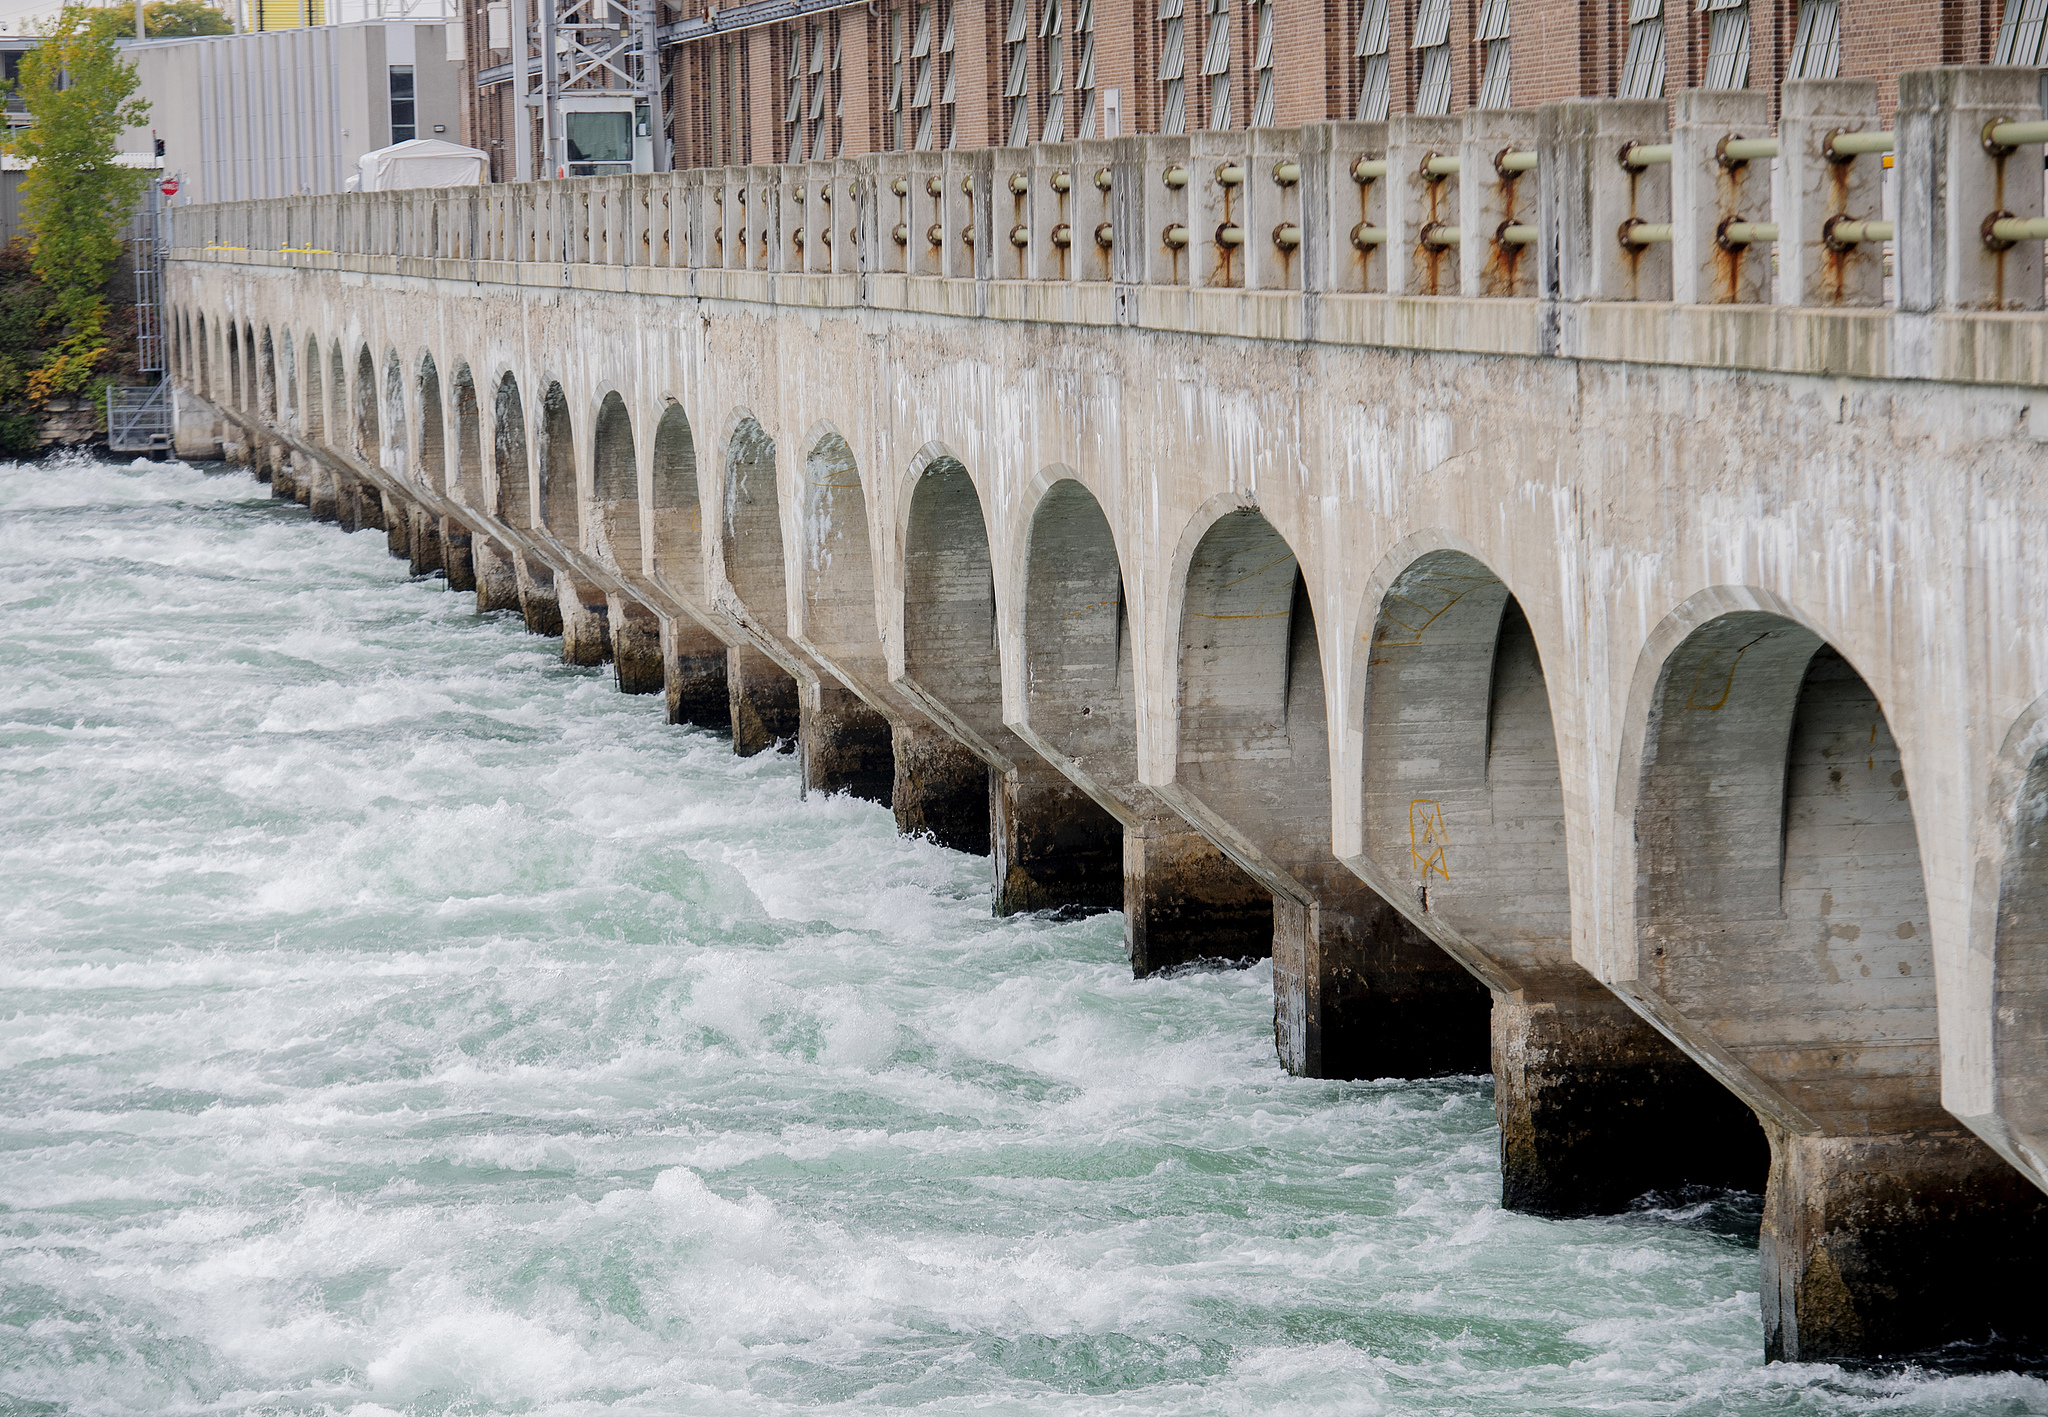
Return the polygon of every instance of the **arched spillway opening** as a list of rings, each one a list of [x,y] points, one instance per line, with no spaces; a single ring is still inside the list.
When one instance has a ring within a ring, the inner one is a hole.
[[[444,411],[439,371],[431,353],[422,356],[417,384],[417,396],[419,427],[417,476],[421,483],[431,489],[445,494],[448,490]]]
[[[641,517],[636,444],[630,415],[620,394],[611,391],[601,403],[597,417],[593,451],[594,496],[596,517],[594,551],[623,571],[636,576],[642,571]]]
[[[1114,818],[1003,724],[993,560],[980,496],[964,465],[948,454],[928,460],[912,488],[905,533],[904,678],[933,713],[970,743],[991,769],[989,842],[997,914],[1062,907],[1113,908],[1122,905],[1122,829]]]
[[[1135,973],[1142,975],[1200,960],[1248,961],[1271,954],[1272,897],[1138,780],[1136,697],[1133,641],[1121,563],[1111,525],[1093,494],[1081,482],[1067,477],[1052,484],[1033,512],[1026,552],[1023,622],[1027,716],[1032,736],[1098,798],[1111,800],[1123,825],[1123,896],[1127,947]]]
[[[757,634],[781,643],[787,640],[788,621],[782,528],[777,489],[776,445],[759,422],[749,414],[738,417],[725,450],[724,500],[720,524],[721,554],[726,580]],[[735,645],[728,659],[729,702],[735,751],[747,756],[775,745],[788,753],[796,750],[801,730],[799,687],[792,675],[754,644]]]
[[[1636,990],[1758,1110],[1772,1149],[1761,1246],[1766,1355],[1800,1361],[1871,1355],[1989,1329],[2028,1325],[1997,1293],[2048,1257],[2048,1202],[1984,1143],[1963,1132],[1941,1106],[1938,1013],[1927,895],[1904,760],[1881,702],[1857,669],[1813,628],[1768,609],[1722,612],[1689,632],[1660,666],[1646,717],[1634,813]]]
[[[547,529],[558,543],[572,549],[582,549],[580,511],[575,458],[575,443],[567,399],[559,383],[550,383],[542,396],[538,445],[539,500]]]
[[[1225,513],[1204,532],[1189,561],[1180,634],[1181,717],[1177,771],[1183,787],[1217,824],[1217,834],[1273,892],[1276,1034],[1283,1063],[1298,1074],[1325,1077],[1423,1076],[1482,1070],[1489,1054],[1486,990],[1334,857],[1332,846],[1329,739],[1321,654],[1313,607],[1294,550],[1256,509]]]
[[[1504,1208],[1543,1214],[1581,1214],[1620,1210],[1647,1192],[1700,1184],[1762,1189],[1769,1160],[1763,1135],[1743,1104],[1575,961],[1572,951],[1572,903],[1563,783],[1543,659],[1523,606],[1487,565],[1461,550],[1435,550],[1419,556],[1391,581],[1367,622],[1362,701],[1364,877],[1390,900],[1411,902],[1411,920],[1492,988],[1492,1063],[1501,1136]]]

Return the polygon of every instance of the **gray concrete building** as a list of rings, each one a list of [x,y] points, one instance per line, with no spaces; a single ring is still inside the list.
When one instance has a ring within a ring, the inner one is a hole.
[[[462,53],[460,24],[368,21],[235,35],[145,41],[125,46],[151,107],[149,126],[124,135],[122,149],[147,154],[154,136],[165,143],[164,170],[181,177],[180,203],[340,193],[363,153],[418,136],[460,141]]]

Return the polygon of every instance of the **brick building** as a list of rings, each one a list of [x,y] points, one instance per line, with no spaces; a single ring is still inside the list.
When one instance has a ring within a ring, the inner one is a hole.
[[[721,8],[707,0],[682,0],[659,13],[667,130],[676,167],[773,162],[893,149],[958,147],[1461,110],[1474,106],[1525,107],[1572,96],[1653,96],[1691,87],[1751,87],[1773,92],[1786,77],[1876,78],[1888,118],[1900,69],[1943,63],[2048,63],[2043,1],[1989,0],[871,0],[834,6],[814,0],[753,0]],[[465,0],[474,88],[469,141],[493,153],[499,178],[512,178],[509,24],[505,0]]]

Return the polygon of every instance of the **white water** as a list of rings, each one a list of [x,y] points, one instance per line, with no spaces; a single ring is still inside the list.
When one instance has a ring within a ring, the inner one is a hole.
[[[557,646],[431,582],[409,582],[377,533],[342,536],[238,474],[69,462],[0,472],[0,1412],[765,1413],[817,1408],[1040,1413],[2048,1413],[2048,1384],[2033,1378],[1761,1366],[1753,1202],[1730,1198],[1603,1221],[1556,1223],[1501,1213],[1488,1080],[1337,1085],[1286,1078],[1273,1059],[1267,970],[1132,982],[1120,952],[1120,920],[989,919],[985,862],[896,837],[887,811],[845,799],[800,801],[790,758],[735,759],[723,738],[666,725],[657,699],[620,697],[602,674],[560,667]]]

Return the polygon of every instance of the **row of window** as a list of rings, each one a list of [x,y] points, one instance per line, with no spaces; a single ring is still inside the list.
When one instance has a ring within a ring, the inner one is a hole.
[[[1097,86],[1094,0],[1008,0],[1007,22],[1000,33],[1000,130],[1009,145],[1116,135],[1119,118]],[[1190,127],[1189,59],[1206,101],[1199,121],[1216,130],[1237,126],[1239,41],[1233,29],[1241,14],[1250,27],[1251,127],[1273,122],[1276,84],[1275,0],[1158,0],[1158,132],[1183,133]],[[888,67],[883,140],[894,149],[942,149],[955,143],[955,0],[908,0],[881,15]],[[1360,62],[1357,118],[1384,120],[1393,101],[1393,5],[1412,5],[1409,46],[1416,58],[1415,113],[1448,114],[1452,96],[1451,0],[1362,0],[1355,56]],[[1655,98],[1665,91],[1665,6],[1695,4],[1708,29],[1704,86],[1731,89],[1748,86],[1751,60],[1751,0],[1628,0],[1626,53],[1617,90],[1624,97]],[[835,154],[843,145],[840,128],[842,40],[836,15],[794,27],[788,46],[784,153],[789,161]],[[1800,0],[1786,78],[1832,78],[1841,71],[1839,0]],[[1477,107],[1507,108],[1511,99],[1510,0],[1479,0],[1475,40],[1483,52]],[[2010,0],[1998,38],[1997,63],[2048,64],[2048,0]],[[1193,56],[1187,27],[1191,18],[1199,23]],[[1034,96],[1034,69],[1044,92]]]

